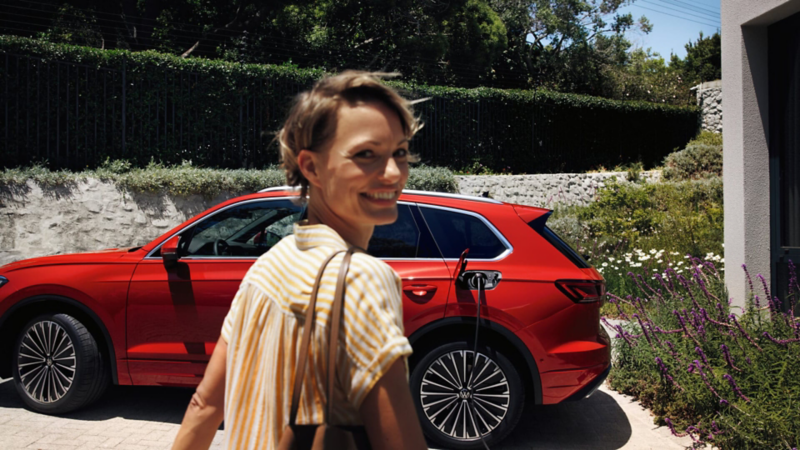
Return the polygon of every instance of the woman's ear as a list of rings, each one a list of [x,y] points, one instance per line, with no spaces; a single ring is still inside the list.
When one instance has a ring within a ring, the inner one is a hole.
[[[310,185],[320,187],[321,185],[318,172],[318,154],[310,150],[304,149],[298,153],[297,162],[299,169]]]

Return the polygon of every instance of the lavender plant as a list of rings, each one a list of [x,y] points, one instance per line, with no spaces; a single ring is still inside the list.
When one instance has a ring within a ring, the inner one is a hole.
[[[794,449],[800,444],[800,379],[796,372],[800,365],[800,322],[795,313],[796,296],[800,293],[795,266],[791,263],[789,297],[781,300],[772,297],[766,280],[756,275],[757,283],[750,283],[750,292],[744,308],[730,306],[721,271],[712,261],[688,257],[684,273],[669,267],[655,279],[628,273],[631,284],[636,285],[637,293],[626,297],[611,295],[609,302],[624,323],[615,327],[617,358],[609,378],[612,388],[635,397],[654,411],[658,423],[666,424],[677,436],[689,435],[697,445],[708,444],[723,449]]]

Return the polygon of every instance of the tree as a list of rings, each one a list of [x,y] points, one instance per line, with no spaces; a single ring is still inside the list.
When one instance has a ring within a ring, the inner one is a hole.
[[[671,65],[667,65],[664,59],[657,53],[651,53],[650,50],[636,49],[629,52],[624,64],[606,66],[603,73],[604,83],[602,97],[620,100],[636,100],[677,105],[693,105],[695,101],[694,96],[690,90],[691,85],[683,78],[683,74],[677,69]]]
[[[722,75],[721,70],[721,37],[719,31],[711,36],[705,38],[701,31],[697,42],[690,42],[685,45],[687,53],[685,58],[681,59],[674,55],[671,56],[670,66],[681,72],[685,80],[691,85],[695,85],[699,83],[721,79]]]

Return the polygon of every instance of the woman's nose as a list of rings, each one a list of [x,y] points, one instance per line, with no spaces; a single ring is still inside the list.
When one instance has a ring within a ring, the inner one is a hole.
[[[382,175],[382,179],[388,182],[392,182],[393,183],[399,181],[401,174],[401,170],[393,157],[390,157],[384,167]]]

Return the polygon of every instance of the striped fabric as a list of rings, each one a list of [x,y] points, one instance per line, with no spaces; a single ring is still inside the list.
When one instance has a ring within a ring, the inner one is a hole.
[[[332,229],[324,225],[295,225],[294,234],[283,239],[252,266],[243,281],[223,325],[222,336],[228,344],[225,403],[225,436],[227,449],[265,449],[275,448],[288,421],[294,373],[299,351],[305,311],[309,301],[315,278],[324,259],[335,251],[348,249],[346,242]],[[399,357],[408,356],[412,351],[403,331],[402,316],[401,283],[397,274],[383,262],[363,253],[354,253],[346,280],[345,310],[339,340],[332,424],[360,425],[359,407],[371,388]],[[317,301],[316,325],[310,343],[311,359],[307,367],[297,422],[301,424],[321,423],[326,402],[325,385],[328,320],[343,254],[337,256],[329,263],[322,279]]]

